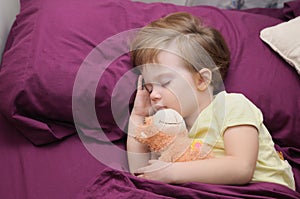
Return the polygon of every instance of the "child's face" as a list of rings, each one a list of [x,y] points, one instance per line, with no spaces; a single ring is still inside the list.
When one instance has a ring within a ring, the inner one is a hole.
[[[143,67],[142,74],[145,84],[145,88],[149,91],[150,95],[151,104],[155,111],[161,109],[170,108],[175,110],[181,114],[185,119],[194,115],[197,116],[198,114],[198,99],[199,97],[194,78],[194,74],[187,69],[187,67],[184,67],[184,63],[182,59],[174,54],[166,51],[163,51],[158,54],[158,60],[159,64],[147,65]]]

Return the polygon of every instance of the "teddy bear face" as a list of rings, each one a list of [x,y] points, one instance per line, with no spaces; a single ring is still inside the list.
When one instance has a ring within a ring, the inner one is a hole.
[[[180,114],[175,111],[171,109],[164,109],[157,112],[152,116],[145,118],[144,124],[137,127],[135,134],[135,138],[140,142],[148,146],[151,152],[157,152],[160,160],[167,162],[188,161],[208,158],[213,157],[211,152],[211,148],[207,147],[203,148],[204,144],[198,140],[188,137],[188,132],[184,120]]]
[[[161,132],[171,135],[176,135],[180,133],[182,133],[186,131],[186,127],[185,122],[181,115],[179,113],[172,109],[162,109],[164,110],[160,110],[154,115],[153,116],[153,125]]]
[[[187,131],[186,126],[184,120],[181,115],[174,110],[170,109],[165,109],[163,110],[159,110],[155,115],[145,118],[144,124],[138,127],[136,131],[136,139],[140,142],[144,144],[148,145],[151,151],[157,151],[155,152],[161,151],[168,147],[175,139],[178,136],[186,135]]]

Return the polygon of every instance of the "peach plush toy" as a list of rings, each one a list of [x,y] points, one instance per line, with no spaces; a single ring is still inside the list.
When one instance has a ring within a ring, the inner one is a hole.
[[[138,127],[135,132],[135,138],[140,142],[149,146],[150,152],[154,152],[159,155],[158,159],[167,162],[179,162],[197,160],[202,159],[209,158],[213,157],[211,150],[211,148],[204,144],[199,140],[188,137],[188,132],[183,118],[179,113],[172,109],[165,109],[157,111],[153,116],[145,118],[144,124]]]

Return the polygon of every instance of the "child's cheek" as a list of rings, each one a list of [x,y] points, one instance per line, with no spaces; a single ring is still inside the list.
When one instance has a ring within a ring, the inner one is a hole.
[[[197,98],[196,91],[193,85],[191,85],[188,81],[184,80],[186,81],[177,81],[170,85],[170,89],[173,93],[177,99],[177,100],[180,104],[181,108],[185,108],[187,106],[185,105],[197,104]]]

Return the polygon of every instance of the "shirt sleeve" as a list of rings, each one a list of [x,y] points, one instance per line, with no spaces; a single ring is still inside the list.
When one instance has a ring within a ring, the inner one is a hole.
[[[221,133],[222,137],[224,133],[227,128],[235,126],[244,125],[250,125],[256,127],[259,131],[259,129],[263,122],[263,117],[261,112],[259,108],[255,106],[252,102],[243,95],[241,94],[228,94],[225,98],[225,110],[223,127],[221,131]]]

